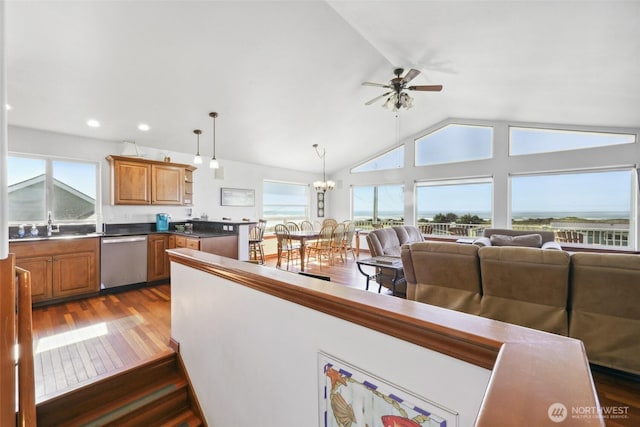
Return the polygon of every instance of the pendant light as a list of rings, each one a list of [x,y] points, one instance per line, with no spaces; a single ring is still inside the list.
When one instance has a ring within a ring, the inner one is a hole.
[[[193,162],[195,164],[202,164],[203,162],[201,155],[200,157],[199,148],[199,137],[202,132],[201,130],[197,129],[192,132],[197,135],[197,151],[194,157]]]
[[[212,169],[218,169],[219,167],[219,163],[217,159],[216,158],[216,119],[218,115],[218,113],[216,112],[212,112],[208,114],[213,120],[213,152],[212,157],[209,163],[209,167]]]

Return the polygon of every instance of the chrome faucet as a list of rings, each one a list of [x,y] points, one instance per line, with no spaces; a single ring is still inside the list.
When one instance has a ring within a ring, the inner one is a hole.
[[[51,236],[53,232],[59,232],[59,227],[53,225],[52,218],[52,212],[48,210],[47,218],[48,216],[47,223],[47,236]]]

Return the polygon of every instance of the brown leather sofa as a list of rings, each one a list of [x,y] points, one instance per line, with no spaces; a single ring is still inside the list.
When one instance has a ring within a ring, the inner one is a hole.
[[[443,242],[426,242],[403,245],[401,253],[407,284],[407,297],[417,301],[562,335],[582,340],[591,363],[636,374],[640,374],[640,277],[640,255],[581,253],[570,254],[564,251],[522,247],[485,247]]]
[[[422,242],[424,239],[422,234],[417,227],[408,225],[388,227],[371,231],[367,234],[366,238],[370,253],[372,257],[381,256],[385,256],[400,257],[402,245],[415,242]],[[382,269],[376,277],[376,281],[382,286],[392,289],[393,273],[387,269]],[[403,275],[396,280],[396,294],[402,295],[406,294],[406,283]]]

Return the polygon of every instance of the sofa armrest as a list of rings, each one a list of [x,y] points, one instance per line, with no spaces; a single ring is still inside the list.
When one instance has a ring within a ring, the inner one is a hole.
[[[561,245],[557,242],[553,241],[548,241],[542,244],[541,249],[561,250],[563,250],[562,249]]]
[[[492,246],[492,244],[490,238],[486,237],[479,237],[474,240],[473,244],[480,247],[488,246]]]

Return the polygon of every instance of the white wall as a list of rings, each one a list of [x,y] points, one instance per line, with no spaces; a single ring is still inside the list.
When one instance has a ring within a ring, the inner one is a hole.
[[[215,179],[213,171],[205,163],[194,172],[194,198],[193,213],[196,218],[206,212],[210,220],[228,217],[237,220],[246,217],[255,220],[262,216],[262,183],[264,179],[277,180],[300,183],[310,183],[318,179],[318,175],[309,173],[219,159],[223,172],[223,179]],[[109,223],[136,222],[155,222],[155,213],[162,212],[170,213],[175,221],[187,219],[188,208],[167,206],[114,206],[109,204],[109,167],[105,157],[111,154],[119,155],[122,150],[122,142],[94,139],[19,127],[9,126],[9,151],[15,153],[25,153],[98,162],[101,168],[101,183],[102,203],[99,221]],[[256,190],[256,206],[247,208],[220,206],[220,191],[221,187],[250,188]],[[147,147],[140,147],[147,159],[162,160],[165,155],[169,155],[172,162],[190,164],[194,154],[162,151]],[[312,196],[312,213],[315,213],[315,192]]]
[[[414,187],[416,181],[453,179],[469,177],[493,177],[494,186],[493,209],[493,226],[510,228],[509,207],[509,173],[527,173],[545,171],[564,171],[636,165],[640,163],[640,143],[533,155],[509,157],[508,142],[509,126],[538,126],[556,129],[587,130],[636,134],[636,139],[640,141],[639,128],[627,129],[578,126],[569,127],[552,124],[509,122],[501,122],[461,119],[448,119],[402,141],[405,148],[405,168],[399,169],[351,174],[348,168],[333,174],[329,177],[340,184],[329,196],[329,209],[332,216],[345,219],[351,217],[351,187],[356,186],[386,184],[404,184],[405,192],[404,219],[406,224],[413,224],[415,220]],[[415,148],[414,140],[447,124],[463,124],[492,126],[494,130],[494,159],[454,163],[443,165],[415,167]],[[636,236],[635,243],[640,242],[640,233],[637,228],[629,230],[631,234]],[[639,205],[637,191],[633,195],[634,207]],[[636,208],[635,216],[638,217],[640,209]]]
[[[172,263],[172,337],[180,343],[180,351],[209,426],[259,426],[266,427],[323,425],[319,422],[319,381],[318,352],[322,351],[460,413],[459,426],[473,425],[491,374],[488,370],[258,291],[182,264]],[[262,272],[269,275],[286,275],[286,272]],[[247,267],[262,270],[257,266]]]

